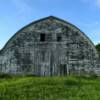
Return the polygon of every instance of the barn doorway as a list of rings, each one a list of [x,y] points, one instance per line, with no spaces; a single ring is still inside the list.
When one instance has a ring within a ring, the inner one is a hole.
[[[67,75],[67,68],[66,64],[60,64],[60,75],[63,76]]]

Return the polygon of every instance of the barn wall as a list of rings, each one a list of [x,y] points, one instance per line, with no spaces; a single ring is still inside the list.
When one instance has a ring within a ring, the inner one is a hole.
[[[75,73],[80,74],[81,70],[82,72],[86,72],[88,73],[94,70],[94,69],[97,70],[97,62],[98,54],[97,54],[95,49],[90,40],[87,39],[80,31],[75,28],[74,28],[68,24],[65,24],[65,23],[55,19],[47,18],[49,19],[44,20],[27,27],[19,32],[11,41],[7,44],[5,49],[3,51],[2,49],[2,54],[0,56],[0,65],[1,73],[5,73],[24,74],[29,74],[45,76],[52,76],[57,75],[55,76],[60,76],[72,73]],[[41,41],[41,34],[45,34],[45,41]]]

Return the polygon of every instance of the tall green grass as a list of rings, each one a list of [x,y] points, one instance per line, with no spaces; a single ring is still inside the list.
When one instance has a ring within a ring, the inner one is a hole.
[[[99,77],[95,78],[75,77],[70,76],[66,77],[31,77],[33,76],[27,77],[15,77],[17,76],[10,77],[12,76],[8,77],[5,76],[0,78],[0,100],[100,100],[100,79]]]

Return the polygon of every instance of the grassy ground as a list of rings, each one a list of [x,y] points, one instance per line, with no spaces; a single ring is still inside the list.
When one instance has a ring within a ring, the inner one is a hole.
[[[76,77],[72,77],[68,76],[70,77],[15,77],[9,78],[11,77],[5,78],[1,78],[0,81],[0,100],[100,100],[100,78],[92,79],[93,78]]]

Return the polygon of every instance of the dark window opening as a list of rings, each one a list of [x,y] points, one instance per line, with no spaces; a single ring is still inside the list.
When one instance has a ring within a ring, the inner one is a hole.
[[[40,41],[45,41],[45,34],[40,34]]]
[[[58,42],[61,41],[62,37],[61,39],[61,36],[58,36],[57,39]]]

